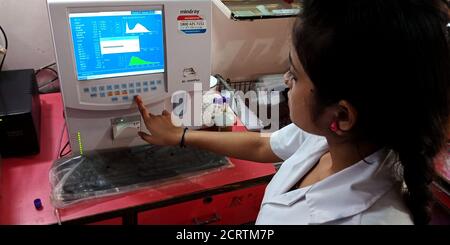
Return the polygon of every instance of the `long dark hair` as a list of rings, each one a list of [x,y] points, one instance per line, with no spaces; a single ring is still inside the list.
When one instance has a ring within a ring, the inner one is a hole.
[[[433,160],[446,143],[446,130],[449,108],[449,96],[450,68],[449,49],[446,33],[447,14],[442,11],[440,0],[346,0],[334,1],[304,0],[303,10],[293,29],[293,44],[306,72],[311,79],[315,87],[314,91],[317,102],[322,108],[336,103],[340,100],[347,100],[358,110],[358,117],[354,132],[372,142],[390,148],[396,152],[403,167],[403,178],[407,188],[406,199],[416,225],[429,223],[429,211],[431,195],[429,188],[433,172]]]

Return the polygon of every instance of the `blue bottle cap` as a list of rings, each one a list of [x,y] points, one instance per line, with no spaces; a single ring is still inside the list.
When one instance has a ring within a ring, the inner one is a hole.
[[[42,209],[43,205],[42,207],[42,203],[40,199],[39,198],[34,200],[34,204],[35,208],[39,210]]]

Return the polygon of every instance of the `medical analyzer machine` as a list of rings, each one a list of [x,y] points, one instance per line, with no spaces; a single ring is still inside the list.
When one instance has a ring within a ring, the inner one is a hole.
[[[170,111],[177,108],[177,103],[182,103],[185,97],[171,98],[178,91],[185,91],[191,94],[198,85],[204,90],[209,88],[211,60],[211,1],[207,0],[48,0],[48,8],[61,86],[65,115],[72,151],[77,154],[89,151],[141,145],[145,143],[137,136],[137,132],[146,130],[133,99],[135,95],[140,95],[149,111],[159,115],[163,109]],[[179,110],[184,116],[190,116],[191,111],[186,108]]]

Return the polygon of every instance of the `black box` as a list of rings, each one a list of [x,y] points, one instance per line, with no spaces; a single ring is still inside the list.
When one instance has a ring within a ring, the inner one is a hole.
[[[27,69],[25,70],[18,70],[4,71],[0,73],[0,153],[2,157],[30,155],[39,153],[40,149],[39,143],[40,135],[40,100],[34,69]]]

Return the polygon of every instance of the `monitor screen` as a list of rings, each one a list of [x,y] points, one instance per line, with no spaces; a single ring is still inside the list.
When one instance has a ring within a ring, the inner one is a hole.
[[[74,58],[76,62],[76,71],[78,80],[85,80],[157,73],[163,73],[165,68],[164,35],[162,8],[158,9],[137,11],[120,11],[77,13],[70,13],[69,16],[73,46]]]

